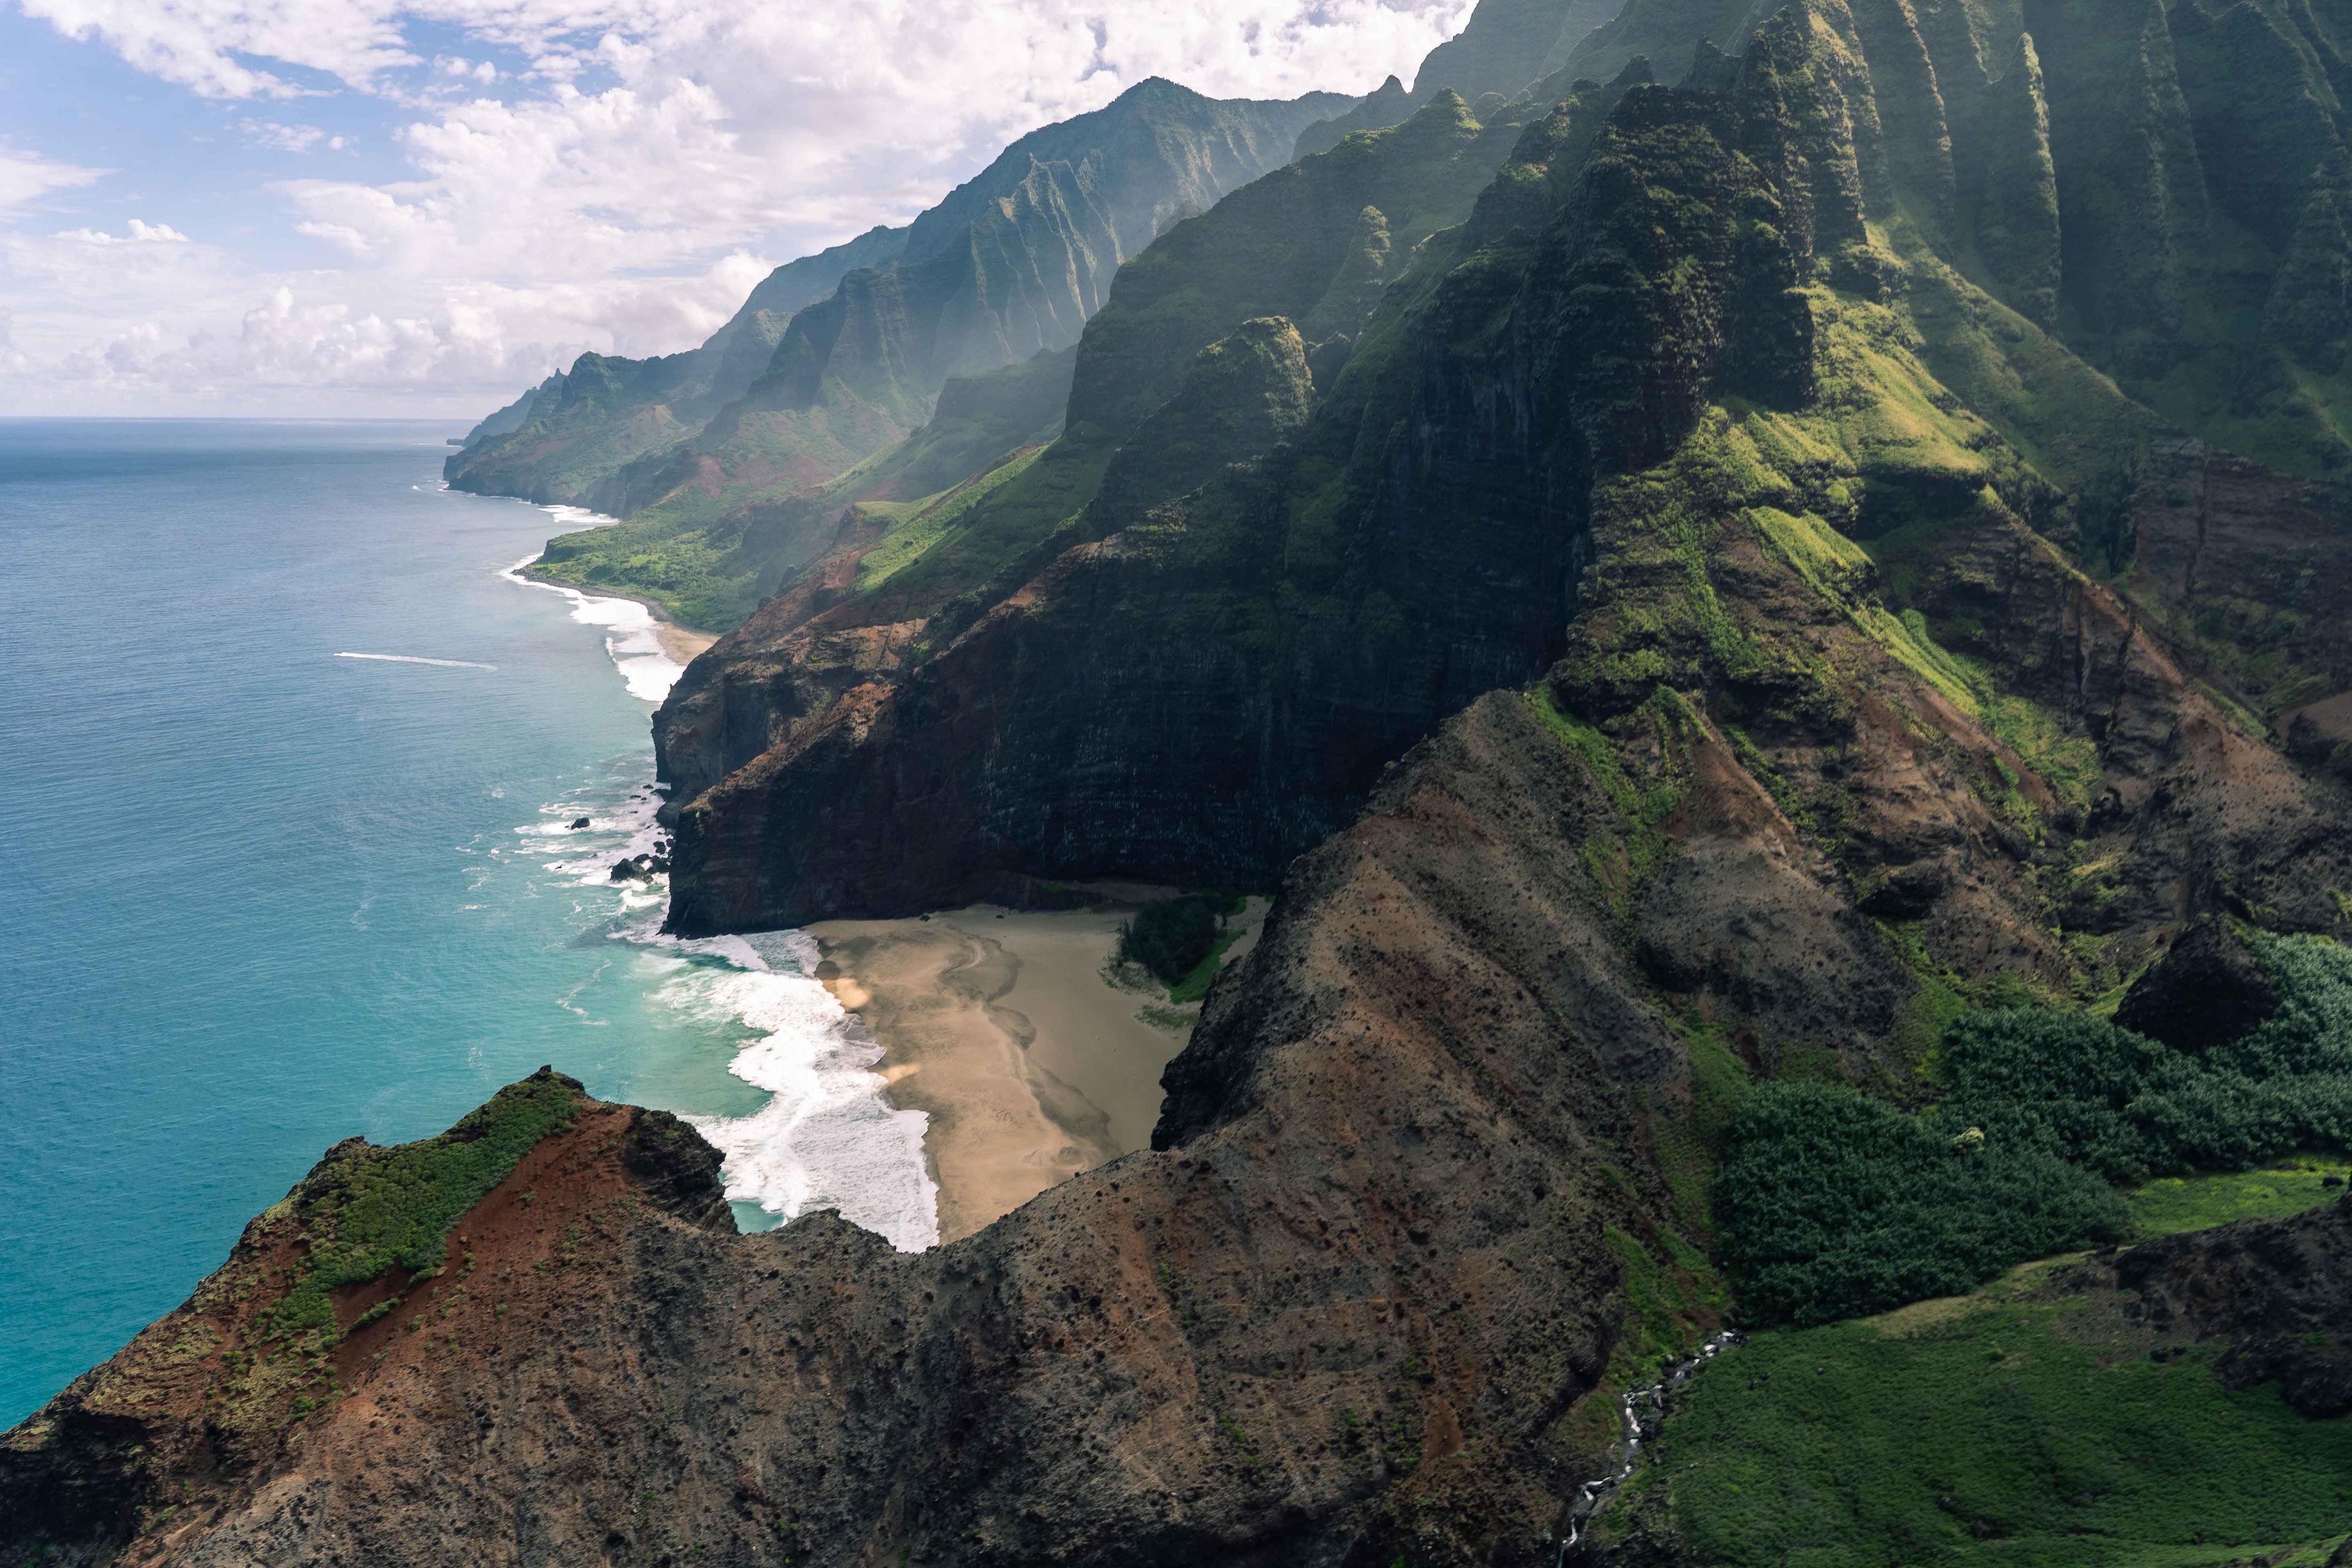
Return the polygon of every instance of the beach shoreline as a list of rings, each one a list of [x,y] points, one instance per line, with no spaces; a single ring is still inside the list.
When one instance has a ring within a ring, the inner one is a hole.
[[[1133,913],[1138,889],[1119,889],[1128,898],[1076,910],[1022,911],[984,905],[901,920],[821,921],[807,928],[823,955],[815,975],[884,1049],[874,1070],[886,1079],[885,1098],[896,1108],[926,1113],[925,1157],[937,1189],[940,1243],[968,1236],[1061,1182],[1149,1145],[1161,1100],[1160,1074],[1189,1038],[1189,1014],[1179,1027],[1143,1015],[1164,993],[1114,984],[1105,973],[1122,921]]]
[[[552,576],[542,570],[538,558],[514,568],[516,574],[530,582],[552,588],[570,590],[591,598],[618,600],[636,604],[647,611],[666,653],[682,668],[725,634],[706,632],[679,624],[660,603],[630,594],[584,586]]]

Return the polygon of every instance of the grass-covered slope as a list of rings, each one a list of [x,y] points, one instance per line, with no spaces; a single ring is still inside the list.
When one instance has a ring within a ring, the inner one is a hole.
[[[2259,1560],[2282,1568],[2322,1568],[2352,1529],[2352,1420],[2313,1420],[2288,1406],[2274,1385],[2224,1387],[2217,1345],[2147,1321],[2138,1298],[2058,1264],[2032,1266],[1972,1294],[1834,1326],[1758,1332],[1690,1384],[1649,1447],[1644,1468],[1595,1526],[1593,1561],[1612,1565],[1677,1563],[1731,1568],[1798,1563],[1878,1568],[1930,1562],[2020,1568],[2189,1568]]]

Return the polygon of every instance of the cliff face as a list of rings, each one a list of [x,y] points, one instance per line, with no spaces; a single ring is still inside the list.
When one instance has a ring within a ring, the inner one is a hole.
[[[1467,225],[1428,244],[1318,389],[1314,419],[1265,456],[1118,529],[1091,510],[985,574],[940,553],[866,598],[845,582],[771,605],[761,664],[722,644],[679,689],[656,727],[680,811],[672,923],[696,932],[951,904],[1017,875],[1124,874],[1261,887],[1349,817],[1385,763],[1482,692],[1549,676],[1549,702],[1627,780],[1675,795],[1718,752],[1780,822],[1788,864],[1756,879],[1693,850],[1662,868],[1658,821],[1628,820],[1622,900],[1654,910],[1633,938],[1670,990],[1715,990],[1791,1033],[1815,1029],[1805,997],[1754,987],[1738,972],[1742,905],[1780,879],[1859,964],[1885,969],[1853,1049],[1900,1035],[1921,977],[1856,924],[1856,910],[1916,930],[1931,973],[2015,973],[2057,987],[2113,984],[2187,914],[2235,899],[2303,928],[2332,928],[2346,847],[2339,804],[2233,720],[2115,595],[2084,580],[2024,519],[2073,527],[2067,500],[1996,433],[2034,443],[2059,422],[2015,389],[2027,355],[2067,357],[2013,316],[2006,351],[1945,323],[1931,344],[1900,300],[1957,298],[1974,322],[1995,307],[1933,259],[1899,263],[1867,226],[1913,179],[1949,172],[1948,133],[1927,103],[1891,126],[1864,112],[1878,52],[1924,59],[1908,12],[1864,23],[1840,5],[1793,8],[1758,35],[1724,91],[1620,83],[1575,97],[1528,131]],[[1150,374],[1090,377],[1089,364],[1118,364],[1126,277],[1080,351],[1070,436],[970,513],[965,561],[1007,498],[1079,443],[1080,410],[1137,465],[1170,438],[1135,424],[1156,395]],[[1172,242],[1130,268],[1141,300],[1163,279],[1215,277]],[[1920,355],[1969,365],[1983,418],[1959,405]],[[910,603],[926,569],[967,596]],[[2078,395],[2128,408],[2085,371]]]
[[[1384,290],[1429,234],[1460,222],[1521,134],[1517,123],[1481,124],[1448,94],[1401,127],[1279,171],[1173,230],[1122,271],[1077,349],[1064,428],[1042,451],[1021,451],[906,515],[864,506],[841,518],[838,499],[812,511],[790,502],[804,528],[840,518],[817,560],[681,679],[656,720],[657,748],[675,800],[687,801],[822,720],[842,694],[937,650],[1075,543],[1097,537],[1172,494],[1176,475],[1196,486],[1223,465],[1255,458],[1295,429],[1285,424],[1225,420],[1205,393],[1194,401],[1206,419],[1162,421],[1148,441],[1131,440],[1202,367],[1201,355],[1265,310],[1309,325],[1321,336],[1300,340],[1309,372],[1328,388]],[[1246,395],[1285,404],[1297,394],[1265,382]],[[1092,504],[1108,481],[1118,515]],[[1162,438],[1191,449],[1160,453]],[[1235,365],[1266,363],[1253,352]]]
[[[2304,710],[2352,689],[2352,583],[2341,566],[2352,536],[2352,487],[2343,482],[2300,480],[2195,442],[2170,442],[2152,448],[2143,468],[2131,510],[2133,586],[2139,599],[2160,611],[2190,654],[2238,689],[2285,735]],[[2325,724],[2332,710],[2323,706],[2310,725]]]

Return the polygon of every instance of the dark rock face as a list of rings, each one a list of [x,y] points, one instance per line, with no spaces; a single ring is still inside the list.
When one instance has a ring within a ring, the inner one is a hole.
[[[2185,1051],[2203,1051],[2241,1038],[2276,1012],[2280,999],[2276,985],[2255,954],[2225,921],[2209,917],[2182,934],[2167,955],[2134,983],[2114,1017],[2116,1024]]]
[[[2352,689],[2352,574],[2342,570],[2345,552],[2352,541],[2352,482],[2300,479],[2195,441],[2161,443],[2147,455],[2131,510],[2135,549],[2132,583],[2136,596],[2164,615],[2186,644],[2291,730],[2294,712]],[[2315,714],[2314,740],[2329,715]]]
[[[2285,1403],[2307,1418],[2328,1419],[2352,1414],[2352,1327],[2347,1327],[2344,1303],[2352,1298],[2352,1200],[2340,1199],[2302,1215],[2282,1220],[2244,1221],[2213,1230],[2167,1237],[2130,1249],[2112,1264],[2116,1284],[2139,1293],[2147,1321],[2160,1329],[2187,1326],[2201,1339],[2221,1338],[2229,1343],[2218,1364],[2222,1379],[2233,1389],[2275,1382]]]
[[[698,660],[667,699],[656,720],[664,774],[677,785],[677,798],[690,801],[773,747],[789,742],[804,722],[823,720],[841,694],[900,668],[916,630],[941,637],[942,630],[919,622],[911,626],[874,628],[829,615],[864,556],[884,535],[851,516],[835,542],[831,572],[772,604],[726,641],[720,660]],[[1267,453],[1305,426],[1312,388],[1298,333],[1286,319],[1271,318],[1244,323],[1232,337],[1202,351],[1179,394],[1146,419],[1148,438],[1115,455],[1087,510],[1086,527],[1104,533],[1233,466]],[[1049,562],[1057,550],[1049,550],[1015,575],[1015,584]]]
[[[1793,57],[1761,48],[1747,100],[1639,86],[1604,94],[1598,136],[1571,134],[1581,104],[1563,105],[1531,151],[1591,153],[1570,210],[1544,236],[1493,235],[1493,265],[1460,268],[1434,291],[1381,379],[1345,377],[1291,458],[1254,477],[1218,480],[1184,502],[1167,528],[1146,526],[1073,552],[893,687],[835,702],[819,726],[694,800],[681,814],[672,923],[693,931],[931,906],[1011,867],[1050,877],[1103,870],[1265,885],[1282,864],[1340,826],[1380,765],[1481,691],[1526,680],[1563,650],[1585,491],[1594,472],[1654,462],[1688,427],[1717,378],[1764,397],[1790,396],[1809,381],[1810,315],[1790,291],[1818,230],[1859,235],[1853,181],[1837,174],[1830,110],[1801,69],[1802,41],[1784,28]],[[1450,346],[1472,323],[1498,317],[1509,324],[1475,355]],[[1746,138],[1771,158],[1778,186],[1730,153]],[[1087,403],[1089,352],[1082,346],[1074,411]],[[785,820],[830,823],[826,832],[778,834]],[[1294,610],[1267,597],[1286,583]]]

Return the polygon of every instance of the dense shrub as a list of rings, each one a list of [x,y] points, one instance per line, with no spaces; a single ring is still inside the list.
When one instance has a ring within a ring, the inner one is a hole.
[[[2016,1262],[2089,1241],[2121,1237],[2128,1214],[2116,1191],[2086,1171],[2036,1147],[1998,1148],[1842,1087],[1788,1081],[1761,1086],[1733,1121],[1728,1151],[1713,1189],[1722,1257],[1738,1287],[1743,1315],[1752,1321],[1814,1324],[1880,1310],[1911,1300],[1963,1292]]]
[[[1137,963],[1171,987],[1188,976],[1214,949],[1219,931],[1218,907],[1223,900],[1202,896],[1183,896],[1149,904],[1120,927],[1118,954],[1120,961]]]
[[[2190,1169],[2229,1171],[2304,1147],[2343,1147],[2352,1142],[2352,953],[2325,939],[2254,935],[2249,939],[2281,993],[2278,1012],[2244,1037],[2199,1054],[2181,1052],[2095,1018],[2042,1011],[1977,1014],[1956,1023],[1945,1045],[1951,1089],[1937,1114],[1947,1125],[1980,1127],[1993,1145],[2039,1147],[2121,1184]]]
[[[1815,1324],[1969,1289],[2020,1260],[2121,1236],[2126,1215],[2116,1187],[2172,1172],[2236,1170],[2302,1148],[2352,1148],[2352,952],[2325,939],[2252,935],[2248,938],[2281,992],[2277,1013],[2241,1038],[2200,1053],[2184,1052],[2091,1016],[2029,1008],[1973,1014],[1953,1025],[1943,1050],[1950,1091],[1933,1111],[1915,1117],[1842,1087],[1794,1083],[1763,1085],[1734,1121],[1714,1195],[1721,1250],[1751,1321]]]

